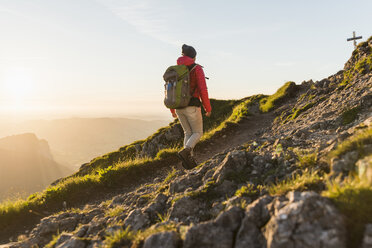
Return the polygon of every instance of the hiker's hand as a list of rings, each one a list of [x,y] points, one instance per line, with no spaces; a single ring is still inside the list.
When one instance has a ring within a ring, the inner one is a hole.
[[[206,115],[208,117],[212,116],[211,115],[211,112],[206,112],[205,116]]]
[[[172,113],[173,118],[177,118],[177,114],[176,113]]]

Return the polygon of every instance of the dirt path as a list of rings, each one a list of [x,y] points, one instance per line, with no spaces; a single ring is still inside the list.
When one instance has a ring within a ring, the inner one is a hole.
[[[257,138],[257,132],[265,128],[270,127],[275,117],[271,112],[267,114],[259,114],[250,116],[246,119],[242,121],[236,126],[227,131],[227,132],[220,135],[220,138],[214,139],[206,145],[205,145],[200,149],[196,149],[195,153],[196,159],[199,163],[201,163],[209,159],[215,155],[224,151],[231,148],[244,144]]]

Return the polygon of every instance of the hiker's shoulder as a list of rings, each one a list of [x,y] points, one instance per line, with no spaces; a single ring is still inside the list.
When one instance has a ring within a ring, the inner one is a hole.
[[[195,70],[201,71],[199,70],[203,71],[204,66],[203,68],[203,66],[199,64],[195,64]]]

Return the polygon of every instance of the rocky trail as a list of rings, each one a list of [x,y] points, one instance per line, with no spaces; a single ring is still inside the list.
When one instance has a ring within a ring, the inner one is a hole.
[[[235,126],[228,130],[227,130],[216,139],[213,139],[200,149],[195,151],[195,156],[198,163],[202,163],[207,160],[211,158],[217,154],[222,152],[244,144],[257,138],[260,134],[264,133],[264,129],[270,129],[275,116],[273,113],[269,113],[265,114],[255,114],[244,119],[239,123]]]

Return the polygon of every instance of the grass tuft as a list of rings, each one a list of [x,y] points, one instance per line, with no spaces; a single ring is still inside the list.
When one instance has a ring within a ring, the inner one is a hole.
[[[349,178],[344,182],[334,181],[329,182],[327,186],[327,190],[323,192],[323,195],[331,199],[339,210],[345,217],[347,232],[347,247],[360,247],[364,232],[365,225],[372,222],[372,186],[355,178]]]
[[[360,158],[366,155],[367,155],[364,146],[368,144],[372,144],[372,127],[367,129],[366,129],[355,134],[344,141],[342,143],[338,144],[337,148],[329,153],[328,156],[329,160],[330,160],[335,157],[338,158],[347,153],[354,150],[358,151],[359,155]]]
[[[179,150],[181,148],[177,147],[173,147],[175,148],[168,148],[160,150],[157,154],[155,158],[155,159],[160,160],[168,158],[175,155]]]
[[[277,105],[281,103],[284,99],[291,96],[294,92],[296,88],[296,84],[295,83],[290,81],[290,82],[285,83],[282,87],[278,89],[276,93],[266,98],[261,99],[260,102],[260,110],[265,113],[270,111],[277,107]]]
[[[291,191],[304,191],[309,190],[320,191],[323,187],[323,177],[319,175],[317,171],[315,171],[305,170],[302,174],[302,175],[297,174],[291,178],[284,180],[276,184],[272,185],[268,187],[268,191],[270,195],[283,195]]]
[[[121,229],[116,231],[112,234],[105,237],[104,246],[106,248],[112,248],[121,247],[125,248],[125,247],[129,248],[135,238],[136,233],[129,230],[130,227],[129,226],[125,229]]]
[[[298,166],[301,168],[313,168],[317,163],[318,157],[318,153],[316,149],[316,151],[304,150],[295,149],[294,151],[297,156],[298,162]]]
[[[255,186],[254,184],[248,183],[247,185],[243,186],[235,192],[235,196],[242,197],[254,197],[254,198],[259,196],[261,191],[262,191],[263,187],[262,185]]]

